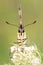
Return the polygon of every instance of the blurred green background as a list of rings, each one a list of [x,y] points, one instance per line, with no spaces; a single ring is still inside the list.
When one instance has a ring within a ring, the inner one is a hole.
[[[4,22],[7,21],[11,23],[16,24],[18,25],[19,23],[18,8],[18,4],[19,6],[18,2],[19,4],[18,0],[0,0],[0,65],[1,65],[5,62],[8,62],[9,60],[9,48],[13,41],[14,42],[15,42],[17,37],[17,30],[18,28],[11,26],[8,25]],[[21,4],[23,11],[23,24],[25,25],[34,21],[35,19],[37,22],[37,23],[31,26],[26,27],[25,30],[27,34],[27,37],[30,37],[28,38],[32,41],[30,42],[34,42],[37,46],[41,53],[42,58],[43,60],[43,53],[42,55],[43,51],[43,0],[21,0]]]

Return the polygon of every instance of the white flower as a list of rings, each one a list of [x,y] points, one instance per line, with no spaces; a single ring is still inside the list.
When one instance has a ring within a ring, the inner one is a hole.
[[[11,53],[16,50],[17,50],[17,45],[12,46],[10,47],[10,51]]]
[[[30,46],[28,47],[24,47],[24,50],[26,50],[30,52],[34,51],[35,49],[35,47],[34,46]]]
[[[32,65],[40,65],[40,59],[38,58],[34,58],[32,61]]]

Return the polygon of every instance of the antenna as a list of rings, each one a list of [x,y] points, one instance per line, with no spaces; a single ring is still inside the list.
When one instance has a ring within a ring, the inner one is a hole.
[[[15,26],[18,27],[18,25],[12,24],[7,21],[5,23],[9,25]]]
[[[35,21],[31,23],[24,26],[25,27],[29,26],[30,25],[34,24],[38,21]]]

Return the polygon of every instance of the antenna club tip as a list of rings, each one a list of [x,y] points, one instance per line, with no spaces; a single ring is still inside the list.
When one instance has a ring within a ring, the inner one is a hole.
[[[34,23],[38,22],[36,21],[35,19]]]
[[[9,24],[7,21],[5,23]]]

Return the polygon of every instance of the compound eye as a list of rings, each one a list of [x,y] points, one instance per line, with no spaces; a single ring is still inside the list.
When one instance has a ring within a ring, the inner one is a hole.
[[[24,33],[24,29],[22,29],[22,33]]]
[[[24,34],[24,29],[23,32]]]
[[[20,30],[17,31],[20,33]]]

